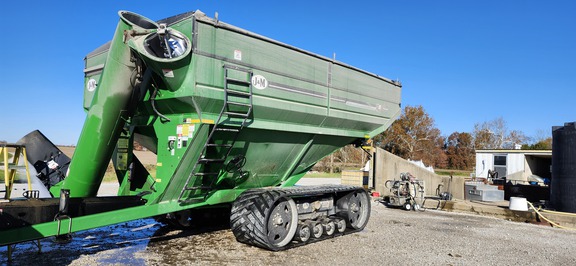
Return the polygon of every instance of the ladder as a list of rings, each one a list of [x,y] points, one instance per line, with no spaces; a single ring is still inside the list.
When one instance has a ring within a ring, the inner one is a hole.
[[[16,175],[17,170],[24,168],[26,173],[27,180],[28,186],[28,190],[31,191],[32,189],[28,163],[25,146],[16,144],[0,143],[0,152],[1,158],[3,162],[3,172],[2,170],[4,185],[4,189],[0,191],[0,193],[4,193],[4,199],[6,200],[10,199],[11,194]],[[24,162],[23,161],[24,166],[19,166],[19,162],[22,155]],[[9,157],[10,151],[11,149],[13,153],[11,160],[11,162]],[[1,180],[0,183],[1,186]]]
[[[251,82],[252,76],[252,72],[248,69],[235,66],[224,65],[224,103],[219,115],[214,124],[207,138],[200,155],[186,181],[184,186],[179,195],[178,202],[183,202],[187,191],[194,193],[193,191],[204,191],[204,200],[214,187],[221,172],[225,167],[226,162],[242,129],[246,126],[250,119],[253,107],[252,100],[253,95]],[[215,138],[216,133],[225,134],[226,137]],[[233,163],[238,164],[237,160],[232,159],[229,163]],[[202,182],[197,182],[199,177]]]

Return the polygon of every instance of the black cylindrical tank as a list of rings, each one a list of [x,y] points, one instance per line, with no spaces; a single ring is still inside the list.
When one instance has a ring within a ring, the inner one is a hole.
[[[556,210],[560,211],[576,213],[576,122],[570,122],[562,126],[552,127],[552,134],[553,140],[552,149],[552,176],[550,188],[550,200],[552,205]]]

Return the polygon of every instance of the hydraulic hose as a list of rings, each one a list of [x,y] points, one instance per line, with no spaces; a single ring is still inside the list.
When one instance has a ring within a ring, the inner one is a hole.
[[[158,111],[155,104],[155,100],[158,92],[158,90],[155,85],[154,88],[154,90],[150,98],[151,106],[153,110],[160,119],[162,123],[168,122],[172,121],[170,119]]]
[[[576,216],[576,213],[570,213],[555,211],[546,210],[539,208],[539,211],[543,212],[556,214],[560,215],[571,216]]]
[[[535,208],[530,202],[527,202],[531,209],[532,208],[534,210],[537,215],[552,225],[552,226],[568,230],[576,230],[576,228],[574,228],[562,226],[552,221],[544,216],[540,213],[539,209]],[[560,213],[558,212],[553,212],[556,213]],[[547,212],[551,212],[553,211],[549,211]]]

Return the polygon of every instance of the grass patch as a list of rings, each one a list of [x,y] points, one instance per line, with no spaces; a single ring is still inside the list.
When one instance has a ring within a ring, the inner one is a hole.
[[[113,170],[112,172],[106,171],[102,182],[110,183],[111,182],[117,182],[117,178],[115,173]]]
[[[117,180],[116,174],[112,165],[110,163],[106,171],[102,182],[118,182]],[[152,177],[155,177],[156,175],[156,167],[153,165],[146,165],[145,167]]]
[[[438,175],[443,176],[448,176],[452,175],[453,176],[457,176],[470,177],[470,175],[472,172],[473,171],[464,170],[460,170],[442,169],[435,169],[435,173]]]

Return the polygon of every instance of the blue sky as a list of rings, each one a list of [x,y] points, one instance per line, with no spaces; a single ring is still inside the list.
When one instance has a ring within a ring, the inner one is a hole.
[[[551,136],[551,127],[576,120],[576,1],[348,1],[245,1],[8,1],[2,4],[0,23],[3,27],[0,42],[0,139],[13,142],[34,129],[39,129],[57,144],[72,145],[76,143],[85,117],[82,107],[83,79],[83,59],[85,55],[110,39],[118,21],[117,10],[128,10],[156,20],[188,11],[199,9],[211,17],[217,11],[222,21],[330,58],[335,52],[337,60],[403,83],[402,105],[423,105],[445,137],[454,132],[471,132],[475,123],[480,123],[502,117],[507,123],[509,130],[520,130],[530,137],[543,132]]]

